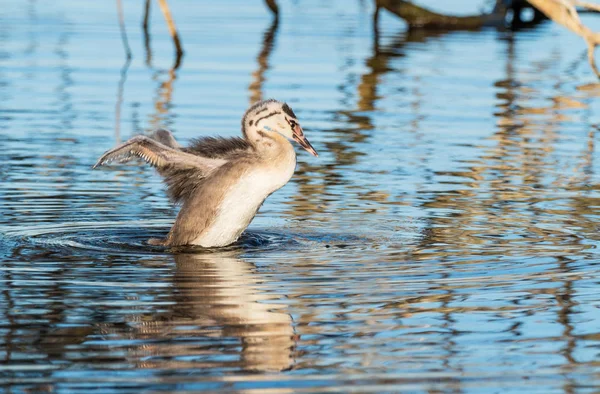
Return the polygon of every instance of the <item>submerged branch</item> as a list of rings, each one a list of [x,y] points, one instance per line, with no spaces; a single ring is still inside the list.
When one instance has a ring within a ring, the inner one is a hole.
[[[377,9],[383,8],[405,20],[410,27],[449,29],[476,29],[486,25],[502,23],[504,16],[505,8],[502,4],[502,1],[498,1],[495,8],[491,13],[468,16],[453,16],[440,14],[414,4],[409,1],[401,0],[375,0]]]

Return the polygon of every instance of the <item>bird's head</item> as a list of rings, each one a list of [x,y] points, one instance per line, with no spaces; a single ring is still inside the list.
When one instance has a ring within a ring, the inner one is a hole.
[[[304,134],[296,116],[290,107],[285,103],[274,100],[266,100],[257,103],[247,110],[242,120],[242,130],[244,135],[251,143],[255,144],[264,139],[274,138],[273,133],[277,133],[291,140],[295,141],[307,151],[314,156],[319,156]]]

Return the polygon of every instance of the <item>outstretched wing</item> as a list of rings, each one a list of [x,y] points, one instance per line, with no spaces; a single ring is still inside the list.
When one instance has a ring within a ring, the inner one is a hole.
[[[136,136],[124,143],[108,151],[102,155],[93,168],[105,165],[115,160],[126,162],[134,158],[140,158],[157,169],[160,174],[165,177],[171,199],[179,203],[190,196],[205,177],[228,161],[221,158],[209,158],[185,152],[179,149],[167,146],[146,136]]]
[[[122,162],[126,162],[136,157],[140,158],[159,170],[170,168],[177,168],[182,169],[189,168],[193,168],[201,172],[210,172],[227,161],[223,159],[208,158],[184,152],[178,149],[172,148],[165,145],[146,136],[136,136],[124,143],[108,151],[102,155],[93,168],[107,164],[115,160]]]

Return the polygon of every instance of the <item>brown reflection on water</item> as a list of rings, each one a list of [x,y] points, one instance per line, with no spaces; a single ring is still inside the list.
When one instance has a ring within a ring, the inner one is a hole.
[[[303,160],[299,162],[295,177],[298,191],[295,197],[289,202],[290,208],[287,213],[294,216],[327,222],[333,210],[330,202],[335,200],[334,196],[340,191],[334,190],[340,186],[358,194],[360,201],[375,203],[381,210],[384,206],[380,203],[389,203],[390,193],[379,186],[369,185],[361,189],[342,169],[353,168],[366,153],[363,148],[368,144],[371,133],[376,132],[370,112],[375,111],[377,100],[381,98],[377,92],[381,80],[387,73],[396,72],[390,65],[391,61],[404,56],[403,49],[407,44],[425,42],[429,39],[442,36],[446,32],[413,30],[398,35],[391,44],[383,47],[379,43],[380,38],[376,25],[374,25],[372,55],[364,61],[368,68],[366,72],[360,76],[360,80],[356,88],[351,81],[345,80],[340,89],[357,98],[356,109],[337,110],[333,115],[335,120],[343,120],[346,126],[322,131],[335,137],[325,141],[325,148],[328,154],[333,154],[332,163],[323,164],[318,160]],[[415,131],[419,130],[420,110],[420,101],[425,98],[418,92],[413,92],[414,99],[411,105],[415,113],[414,119],[411,123],[411,129]],[[373,213],[375,208],[365,208],[363,213]],[[345,210],[348,206],[340,207]]]
[[[498,130],[487,139],[494,141],[492,147],[481,149],[482,155],[474,165],[465,166],[465,170],[458,172],[438,172],[437,175],[463,178],[462,187],[455,191],[434,193],[433,198],[427,198],[423,205],[429,209],[452,209],[454,214],[444,218],[431,217],[422,248],[427,249],[427,245],[444,244],[453,246],[450,252],[435,251],[448,256],[467,252],[472,254],[474,250],[483,255],[492,255],[498,252],[491,245],[502,246],[514,245],[506,253],[523,254],[522,245],[540,244],[540,253],[557,254],[560,246],[574,252],[584,250],[588,247],[579,243],[579,237],[567,233],[563,230],[575,221],[579,226],[590,221],[582,216],[583,212],[579,208],[568,211],[549,208],[554,204],[547,200],[545,191],[549,188],[569,191],[582,185],[568,185],[563,174],[568,174],[570,179],[583,179],[578,174],[590,165],[594,145],[592,131],[583,156],[569,163],[560,163],[554,154],[560,139],[560,127],[570,121],[569,111],[588,107],[577,97],[571,97],[561,92],[550,98],[548,106],[530,105],[530,99],[540,93],[516,79],[514,70],[515,54],[515,41],[510,37],[506,40],[507,48],[506,78],[496,82],[499,102],[496,113]],[[578,200],[570,196],[565,199],[571,202]],[[473,245],[480,245],[482,249],[476,249]],[[515,245],[515,238],[521,240]]]
[[[499,103],[496,112],[498,129],[490,138],[496,145],[482,150],[483,154],[476,164],[468,167],[464,172],[442,173],[437,174],[469,179],[462,182],[464,189],[437,193],[422,204],[429,209],[451,209],[454,213],[446,218],[431,217],[420,244],[415,252],[419,259],[428,260],[435,258],[451,261],[458,256],[495,256],[500,257],[526,255],[534,249],[537,256],[554,256],[558,262],[539,276],[549,283],[541,288],[528,290],[534,297],[545,293],[556,299],[556,321],[564,327],[561,335],[564,345],[561,351],[568,365],[574,366],[577,362],[573,355],[577,340],[571,321],[575,305],[572,300],[575,294],[574,290],[582,276],[573,274],[572,260],[563,256],[583,253],[592,247],[581,242],[583,233],[594,233],[597,226],[585,216],[594,214],[590,207],[598,204],[597,198],[590,199],[570,193],[584,191],[592,166],[594,147],[594,130],[590,131],[588,140],[580,156],[565,164],[558,162],[553,154],[560,141],[560,127],[570,122],[569,110],[587,108],[580,95],[574,98],[562,92],[550,97],[548,106],[530,105],[529,100],[539,94],[518,80],[514,73],[515,43],[511,36],[507,41],[506,78],[497,82]],[[565,191],[564,199],[546,196],[548,189],[554,192]],[[517,324],[514,328],[516,342],[522,334]],[[485,263],[477,258],[464,261],[468,264]],[[565,385],[565,392],[573,392],[567,386],[574,384],[570,379]],[[556,170],[562,165],[565,173]]]
[[[169,128],[172,124],[173,115],[171,112],[171,106],[173,95],[174,84],[177,78],[177,72],[174,67],[166,71],[157,71],[154,73],[153,80],[159,83],[158,84],[154,101],[154,113],[149,116],[150,130],[155,130],[164,127]]]

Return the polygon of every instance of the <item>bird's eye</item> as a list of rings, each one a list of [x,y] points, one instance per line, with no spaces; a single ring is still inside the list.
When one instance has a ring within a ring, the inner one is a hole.
[[[292,129],[296,127],[297,123],[293,120],[289,120],[289,123]]]

